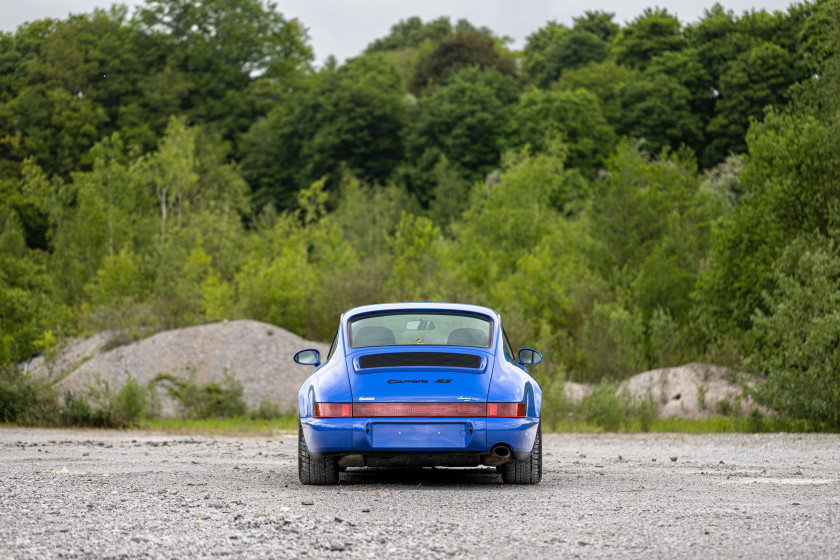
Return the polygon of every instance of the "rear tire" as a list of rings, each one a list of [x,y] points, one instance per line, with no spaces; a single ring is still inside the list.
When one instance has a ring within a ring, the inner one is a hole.
[[[299,423],[298,467],[298,471],[300,482],[305,485],[326,485],[337,484],[339,480],[339,474],[338,457],[330,456],[318,459],[312,457],[309,452],[303,434],[301,425]]]
[[[517,461],[515,458],[502,465],[502,477],[504,483],[511,484],[537,484],[541,481],[542,473],[542,453],[541,430],[541,423],[538,427],[533,449],[530,454],[529,459],[525,461]]]

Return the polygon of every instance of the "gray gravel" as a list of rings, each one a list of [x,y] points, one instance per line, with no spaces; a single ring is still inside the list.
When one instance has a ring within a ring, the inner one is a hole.
[[[296,478],[296,434],[256,437],[177,436],[139,432],[0,429],[0,558],[383,558],[552,558],[556,557],[691,558],[840,558],[840,435],[545,435],[544,483],[534,487],[504,486],[499,475],[490,469],[348,470],[337,487],[303,487]]]
[[[50,363],[41,360],[31,366],[34,375],[45,375],[52,379],[64,376],[58,383],[59,390],[85,393],[97,376],[108,382],[111,388],[117,391],[131,374],[144,387],[160,373],[165,372],[186,380],[193,373],[198,384],[222,380],[227,373],[243,384],[245,401],[249,410],[257,409],[264,398],[279,406],[281,411],[297,410],[298,389],[313,369],[293,363],[292,358],[296,351],[306,348],[317,348],[325,357],[329,348],[328,344],[306,340],[274,325],[251,320],[238,320],[207,324],[161,332],[147,338],[103,352],[101,345],[108,341],[104,333],[69,344],[56,359],[55,370],[50,371]],[[163,416],[171,417],[176,415],[175,403],[159,388]]]

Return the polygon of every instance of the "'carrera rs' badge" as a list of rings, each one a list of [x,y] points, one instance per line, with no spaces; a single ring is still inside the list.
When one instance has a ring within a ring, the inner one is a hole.
[[[421,383],[425,384],[430,382],[424,379],[418,380],[408,379],[406,380],[392,379],[387,381],[389,384],[412,383]],[[434,383],[440,383],[445,384],[451,382],[451,379],[437,379]]]

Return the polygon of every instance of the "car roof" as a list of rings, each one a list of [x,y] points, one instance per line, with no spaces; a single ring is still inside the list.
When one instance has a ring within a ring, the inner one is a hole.
[[[490,308],[481,306],[467,304],[436,302],[399,302],[397,303],[385,303],[361,306],[350,309],[343,314],[342,319],[347,320],[355,316],[364,314],[375,313],[399,311],[449,311],[473,313],[485,315],[497,320],[499,319],[499,314]]]

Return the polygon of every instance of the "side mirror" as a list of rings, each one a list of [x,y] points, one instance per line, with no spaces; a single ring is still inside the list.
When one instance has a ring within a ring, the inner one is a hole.
[[[322,363],[321,362],[320,352],[316,349],[306,349],[298,352],[294,355],[293,360],[296,364],[318,366]]]
[[[518,361],[521,365],[535,365],[539,364],[543,361],[543,357],[540,352],[533,349],[527,348],[523,348],[519,350],[517,355]]]

